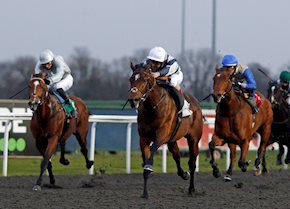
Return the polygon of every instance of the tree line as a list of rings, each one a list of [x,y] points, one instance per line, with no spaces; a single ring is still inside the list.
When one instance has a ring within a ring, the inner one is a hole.
[[[98,58],[92,57],[89,51],[85,48],[76,48],[68,58],[64,57],[65,60],[70,67],[74,78],[74,85],[69,91],[69,95],[76,95],[85,100],[126,100],[128,95],[129,85],[129,78],[131,74],[130,62],[137,63],[141,62],[147,56],[149,49],[140,49],[134,52],[132,56],[124,56],[109,63],[104,62]],[[182,86],[184,91],[193,95],[200,100],[212,92],[212,78],[215,72],[211,64],[211,51],[208,49],[201,49],[196,51],[192,50],[188,50],[181,54],[175,55],[181,67],[184,74],[184,80]],[[26,87],[33,71],[38,57],[25,56],[17,58],[11,61],[6,61],[0,62],[0,73],[1,77],[0,90],[0,99],[8,99],[13,95]],[[266,95],[269,79],[258,71],[258,68],[262,69],[266,74],[270,75],[270,70],[257,63],[242,63],[247,65],[251,68],[256,79],[258,90]],[[14,97],[14,99],[28,99],[28,91],[26,90]],[[216,58],[216,64],[220,63],[221,58],[218,54]]]

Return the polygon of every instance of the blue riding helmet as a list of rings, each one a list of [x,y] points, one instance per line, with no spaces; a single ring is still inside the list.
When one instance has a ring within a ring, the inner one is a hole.
[[[233,55],[225,55],[222,60],[222,66],[224,67],[228,67],[235,66],[239,63],[238,62],[237,58]]]

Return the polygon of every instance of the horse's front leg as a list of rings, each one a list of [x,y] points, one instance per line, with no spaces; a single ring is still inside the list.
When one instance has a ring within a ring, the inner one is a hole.
[[[188,180],[190,176],[189,172],[185,172],[181,167],[180,158],[180,154],[178,146],[176,141],[174,142],[168,143],[167,146],[168,144],[168,149],[172,154],[174,160],[175,160],[177,168],[177,172],[178,176],[180,176],[182,179],[187,180]]]
[[[231,177],[233,172],[233,168],[236,161],[236,145],[234,144],[228,143],[228,146],[230,150],[230,163],[228,168],[226,172],[226,176],[224,176],[224,180],[226,181],[230,181],[232,180]]]
[[[50,183],[53,184],[55,183],[52,171],[51,161],[50,163],[49,161],[56,148],[58,141],[58,137],[56,136],[52,137],[51,136],[48,140],[48,142],[46,150],[43,156],[43,159],[41,163],[40,170],[40,174],[38,178],[34,187],[33,186],[33,190],[38,191],[36,190],[41,190],[42,178],[43,174],[46,169],[48,169],[50,176]]]
[[[225,142],[225,141],[219,137],[215,134],[212,137],[212,139],[210,143],[209,142],[210,158],[211,158],[210,163],[213,169],[213,176],[217,178],[221,176],[217,163],[215,162],[214,155],[214,151],[216,146],[221,146],[226,143]]]
[[[144,186],[142,198],[148,198],[148,194],[147,183],[149,175],[153,172],[153,160],[154,154],[160,146],[159,143],[156,143],[157,140],[150,146],[146,143],[144,139],[140,139],[140,147],[142,152],[143,164],[143,170]]]
[[[247,162],[246,157],[248,153],[249,147],[249,141],[250,141],[249,139],[245,139],[244,141],[243,139],[243,144],[241,146],[241,155],[239,160],[238,165],[240,168],[242,172],[246,172],[247,170],[248,164],[249,166],[250,161],[248,161]]]

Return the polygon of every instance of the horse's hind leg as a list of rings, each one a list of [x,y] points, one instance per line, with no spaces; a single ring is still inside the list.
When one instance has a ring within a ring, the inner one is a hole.
[[[76,137],[81,148],[81,151],[84,157],[85,157],[86,165],[87,169],[90,169],[91,167],[94,163],[94,161],[90,161],[88,158],[87,142],[86,141],[87,131],[80,132],[82,131],[78,130],[75,134]]]
[[[175,160],[177,168],[177,173],[182,179],[187,180],[188,180],[190,175],[189,174],[188,172],[183,172],[185,171],[181,168],[180,159],[180,154],[179,149],[177,145],[177,144],[176,140],[175,142],[168,143],[168,148],[169,150],[172,154],[174,160]]]
[[[263,174],[269,173],[266,167],[266,160],[264,159],[265,157],[266,147],[268,143],[270,135],[271,125],[265,125],[267,126],[263,127],[262,131],[260,131],[261,139],[257,154],[257,157],[255,161],[255,166],[254,175],[256,176],[260,174],[259,166],[261,158],[263,161],[263,165],[262,163],[263,168],[262,170]]]
[[[69,160],[65,158],[65,140],[62,139],[60,143],[61,149],[61,154],[59,162],[64,165],[69,165],[70,163],[70,161]]]
[[[189,138],[187,138],[188,145],[189,149],[189,159],[188,163],[190,171],[190,183],[188,191],[189,196],[190,195],[195,191],[194,182],[194,176],[196,168],[196,160],[199,153],[198,142],[199,141],[194,141],[193,139]]]
[[[285,164],[289,164],[290,162],[290,143],[289,141],[287,146],[286,144],[287,148],[287,151],[285,160]]]
[[[284,153],[284,148],[282,144],[280,143],[282,142],[278,142],[279,147],[279,151],[277,155],[276,164],[277,165],[282,165],[283,164],[282,161],[282,157]]]

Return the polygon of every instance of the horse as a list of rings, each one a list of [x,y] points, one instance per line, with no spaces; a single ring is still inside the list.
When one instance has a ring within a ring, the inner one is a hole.
[[[188,194],[192,194],[195,190],[194,183],[194,175],[196,167],[196,159],[199,153],[198,143],[202,135],[203,119],[201,109],[198,102],[194,97],[187,94],[183,94],[190,104],[190,108],[193,113],[191,116],[182,118],[178,117],[178,110],[174,101],[166,89],[158,84],[158,80],[151,75],[150,65],[144,66],[130,64],[131,68],[133,72],[129,80],[130,82],[130,87],[128,99],[131,103],[131,107],[136,109],[138,113],[137,120],[140,146],[143,162],[143,174],[144,184],[142,198],[148,198],[147,180],[149,176],[153,171],[153,158],[155,153],[161,145],[166,144],[174,159],[177,167],[177,173],[182,179],[186,180],[190,179]],[[190,173],[183,170],[180,164],[180,155],[177,140],[184,136],[187,140],[189,151],[189,160],[188,162]]]
[[[65,149],[65,142],[71,134],[75,135],[81,148],[81,151],[85,158],[87,168],[90,169],[94,162],[88,159],[87,140],[89,111],[83,101],[79,97],[73,96],[70,97],[75,103],[78,113],[77,118],[67,118],[62,105],[54,95],[49,92],[49,87],[44,83],[45,73],[35,74],[33,73],[28,85],[29,93],[29,100],[28,104],[33,113],[30,125],[31,132],[36,142],[36,146],[43,158],[41,162],[40,174],[33,188],[36,191],[41,190],[43,172],[47,169],[49,176],[50,184],[55,186],[55,178],[52,169],[52,164],[50,159],[56,150],[58,144],[60,144],[61,150],[61,154],[59,162],[64,165],[68,165],[70,163],[68,159],[66,159],[64,155]]]
[[[282,159],[281,159],[284,154],[284,147],[283,145],[287,146],[288,150],[285,160],[285,164],[289,164],[290,160],[290,135],[289,131],[290,123],[289,117],[290,117],[288,105],[286,100],[285,99],[285,90],[281,88],[281,85],[277,84],[273,84],[275,85],[269,85],[268,92],[268,98],[270,101],[272,105],[273,115],[273,120],[269,144],[271,144],[275,142],[277,142],[279,146],[279,152],[277,156],[276,163],[278,165],[282,165]]]
[[[227,143],[231,152],[231,164],[227,172],[228,178],[231,180],[233,162],[235,161],[236,155],[236,146],[239,146],[241,150],[240,158],[238,164],[242,172],[246,172],[250,161],[246,161],[246,157],[249,149],[249,145],[250,141],[256,133],[259,133],[261,137],[261,141],[257,153],[257,157],[255,161],[254,175],[257,176],[261,173],[259,166],[262,158],[262,173],[266,175],[268,172],[266,165],[265,154],[270,135],[273,115],[271,104],[260,92],[256,91],[255,92],[261,99],[263,103],[258,113],[252,115],[252,109],[251,107],[241,93],[235,91],[232,81],[232,77],[228,71],[224,68],[216,69],[216,73],[213,79],[213,94],[214,100],[217,104],[216,111],[216,116],[214,132],[212,139],[209,145],[211,156],[210,164],[211,164],[213,171],[213,176],[217,178],[220,177],[220,171],[215,161],[213,152],[216,146],[221,146]]]

